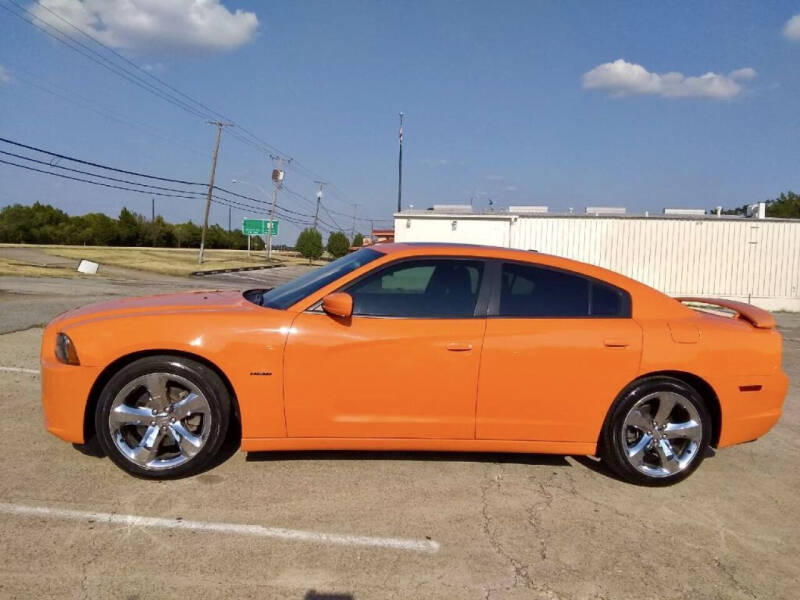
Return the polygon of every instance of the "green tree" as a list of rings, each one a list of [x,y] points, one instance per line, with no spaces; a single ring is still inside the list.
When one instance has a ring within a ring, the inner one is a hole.
[[[359,247],[363,246],[363,242],[364,236],[360,233],[356,233],[354,236],[352,244],[355,247]]]
[[[318,230],[311,228],[306,228],[299,235],[295,246],[297,251],[304,257],[309,259],[310,264],[312,260],[317,259],[321,256],[323,251],[322,236]]]
[[[136,214],[123,207],[118,218],[119,232],[119,243],[123,246],[134,246],[139,245],[140,237],[140,220]]]
[[[195,225],[191,220],[174,226],[175,237],[178,247],[199,247],[201,238],[201,230],[199,226]]]
[[[334,232],[329,235],[327,246],[327,250],[334,258],[338,258],[347,254],[350,244],[346,235],[342,232]]]
[[[781,194],[778,198],[767,201],[766,213],[768,217],[785,218],[800,218],[800,195],[790,191]]]

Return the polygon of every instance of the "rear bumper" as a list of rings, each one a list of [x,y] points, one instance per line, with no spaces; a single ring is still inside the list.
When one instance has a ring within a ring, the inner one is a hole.
[[[717,388],[721,406],[721,427],[719,447],[755,440],[769,431],[780,418],[789,383],[788,378],[782,371],[770,376],[752,376],[732,378]]]
[[[84,443],[84,418],[88,399],[93,385],[102,369],[97,367],[65,365],[55,360],[41,360],[41,394],[44,416],[44,423],[47,431],[66,441],[74,443]]]

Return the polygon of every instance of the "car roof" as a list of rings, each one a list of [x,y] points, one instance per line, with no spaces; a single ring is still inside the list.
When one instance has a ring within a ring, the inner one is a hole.
[[[369,247],[373,248],[385,254],[401,253],[408,254],[423,254],[428,253],[463,256],[469,255],[476,256],[497,257],[501,258],[508,257],[530,257],[531,253],[540,254],[535,250],[522,250],[496,246],[460,243],[434,242],[393,242],[391,243],[379,243]]]

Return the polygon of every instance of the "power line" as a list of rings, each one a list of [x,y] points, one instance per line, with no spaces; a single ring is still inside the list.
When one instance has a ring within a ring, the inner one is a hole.
[[[1,154],[45,166],[108,181],[126,184],[125,186],[104,183],[74,176],[70,176],[5,160],[0,162],[28,170],[85,183],[132,192],[187,199],[201,199],[205,192],[197,190],[187,190],[138,182],[60,165],[15,153],[0,150]],[[0,137],[0,142],[68,161],[114,172],[121,173],[152,180],[195,186],[207,187],[208,184],[163,177],[110,166],[47,150],[43,148]],[[267,201],[242,194],[214,185],[212,199],[217,203],[226,202],[234,206],[256,212],[260,210],[258,206],[239,202],[225,196],[219,196],[220,193],[260,205],[269,205]],[[308,225],[312,223],[313,215],[291,209],[276,203],[276,210],[282,219],[298,224]],[[329,231],[342,230],[330,214],[328,215],[334,224],[318,219]],[[292,195],[308,202],[308,199],[297,192],[284,187]],[[127,188],[131,185],[146,189]],[[327,214],[329,210],[322,204],[322,208]]]
[[[38,17],[31,17],[45,26],[40,25],[4,5],[0,5],[4,9],[20,19],[38,29],[47,35],[104,68],[125,79],[136,86],[149,91],[159,97],[176,106],[201,118],[209,116],[181,101],[176,99],[152,85],[144,81],[139,77],[118,66],[94,50]],[[24,12],[25,8],[13,0],[6,0]],[[46,27],[61,35],[56,35],[44,27]],[[86,51],[79,49],[83,47]]]
[[[190,199],[197,199],[197,196],[193,196],[170,194],[160,192],[156,192],[148,190],[142,190],[98,182],[53,172],[13,162],[0,159],[0,163],[14,166],[29,170],[47,174],[58,177],[105,187],[130,191],[143,194]]]
[[[170,178],[161,177],[128,170],[121,169],[98,163],[84,160],[62,154],[57,153],[33,146],[12,140],[0,137],[1,142],[24,148],[59,158],[94,167],[126,174],[150,179],[187,185],[191,185],[206,186],[206,183],[194,182]]]
[[[50,167],[91,176],[112,181],[145,187],[149,189],[153,189],[186,193],[202,196],[203,192],[188,191],[179,189],[140,183],[125,179],[116,178],[87,171],[76,169],[55,164],[18,154],[0,150],[0,154],[10,156]]]
[[[189,143],[185,141],[165,135],[140,122],[129,120],[102,107],[94,104],[86,98],[50,82],[46,84],[40,79],[37,83],[29,71],[25,75],[21,75],[19,71],[26,71],[16,66],[14,72],[16,79],[24,83],[81,108],[158,138],[166,142],[182,146],[195,154],[205,157],[210,155],[201,152]],[[72,98],[70,94],[76,97]]]
[[[102,67],[196,117],[205,118],[221,118],[234,124],[243,133],[231,132],[231,137],[260,150],[269,150],[277,153],[288,159],[292,157],[231,118],[214,110],[199,100],[183,92],[140,66],[73,23],[37,0],[37,5],[126,64],[124,66],[116,63],[61,29],[33,14],[15,0],[5,0],[24,13],[20,14],[3,5],[0,6],[10,13]],[[292,167],[299,174],[312,180],[325,179],[295,158]],[[144,79],[139,73],[171,91],[166,92]],[[126,65],[131,65],[137,72],[132,72]],[[49,30],[56,32],[57,36]]]
[[[149,188],[144,190],[119,185],[109,184],[79,177],[71,176],[10,161],[0,159],[0,163],[21,168],[26,170],[79,182],[143,194],[149,194],[158,196],[197,200],[202,198],[203,192],[147,185],[80,170],[51,164],[39,160],[8,152],[0,151],[0,153],[54,168],[58,168],[94,177],[131,185]],[[212,194],[212,200],[239,208],[259,212],[260,207]],[[300,213],[276,204],[276,210],[281,218],[292,221],[298,221],[297,217],[304,217],[311,219],[311,215]],[[235,194],[242,198],[263,205],[269,204],[267,202],[251,197]],[[164,191],[175,191],[180,193],[164,193]],[[302,222],[308,224],[311,220]],[[215,186],[216,191],[221,190]],[[163,191],[151,191],[155,189]]]

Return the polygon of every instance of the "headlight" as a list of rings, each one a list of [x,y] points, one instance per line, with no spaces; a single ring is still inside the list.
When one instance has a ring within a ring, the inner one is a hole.
[[[63,363],[73,365],[78,365],[80,364],[77,352],[71,339],[64,333],[57,333],[55,353],[58,360]]]

